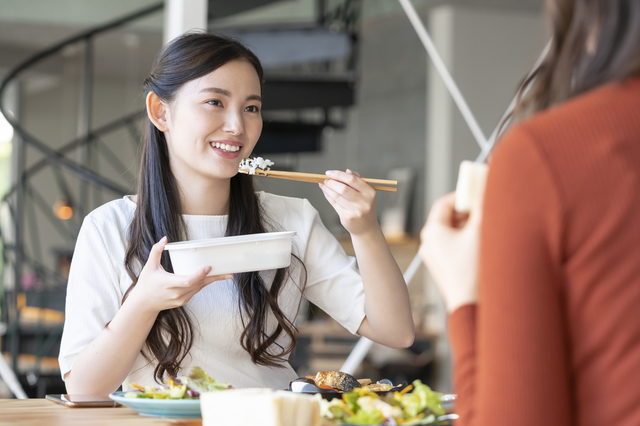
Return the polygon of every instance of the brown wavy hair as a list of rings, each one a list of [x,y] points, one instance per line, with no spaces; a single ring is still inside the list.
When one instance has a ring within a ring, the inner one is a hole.
[[[514,117],[523,118],[607,83],[623,80],[640,72],[640,2],[636,0],[546,0],[545,4],[547,17],[552,37],[549,51],[540,65],[523,83],[519,91]]]
[[[136,284],[141,267],[146,264],[152,245],[164,236],[171,242],[186,240],[186,226],[182,216],[177,183],[171,170],[165,136],[148,120],[139,176],[137,205],[134,218],[129,229],[129,241],[125,258],[125,267],[133,282],[125,294],[123,302]],[[258,272],[233,274],[239,297],[239,309],[244,329],[240,338],[242,346],[250,355],[255,364],[282,368],[284,356],[292,351],[295,344],[295,326],[278,307],[278,296],[288,276],[288,269],[278,269],[270,286],[266,286]],[[162,50],[144,84],[145,97],[151,90],[162,100],[168,103],[175,99],[178,91],[187,82],[206,75],[232,60],[240,59],[248,61],[255,69],[262,85],[263,70],[257,57],[239,42],[229,38],[203,33],[188,33],[175,39]],[[193,344],[193,323],[184,307],[160,311],[141,352],[148,361],[158,361],[153,374],[159,383],[165,374],[176,377],[183,361]],[[264,215],[255,192],[251,175],[238,174],[230,179],[229,215],[225,236],[231,236],[267,232]],[[290,338],[291,344],[284,348],[275,343],[283,332]],[[162,254],[161,264],[166,271],[173,272],[167,252]],[[272,333],[267,330],[267,318],[271,313],[278,322]],[[279,348],[278,353],[271,353],[274,345]]]

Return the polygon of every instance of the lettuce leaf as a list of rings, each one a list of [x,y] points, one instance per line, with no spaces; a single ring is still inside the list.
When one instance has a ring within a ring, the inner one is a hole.
[[[404,409],[405,419],[410,419],[425,411],[432,413],[436,416],[444,415],[444,410],[441,405],[441,394],[437,392],[432,391],[430,387],[424,384],[419,380],[415,380],[412,384],[414,388],[411,393],[407,393],[398,398],[399,397],[394,397],[396,403]]]
[[[347,419],[346,423],[362,425],[380,425],[383,423],[384,419],[380,412],[376,411],[361,410],[351,416]]]
[[[357,401],[360,395],[356,392],[350,392],[342,394],[342,399],[350,411],[356,413],[359,409],[359,405],[358,407]]]
[[[322,415],[325,420],[332,423],[343,423],[363,425],[400,424],[406,426],[430,424],[435,421],[436,416],[444,415],[444,410],[441,405],[441,394],[433,391],[419,380],[415,380],[410,387],[401,392],[395,392],[382,397],[374,392],[365,389],[357,388],[350,392],[344,393],[341,399],[336,399],[322,404]]]
[[[196,366],[192,368],[189,376],[182,376],[180,379],[183,384],[186,384],[187,388],[200,393],[221,390],[225,390],[230,388],[229,384],[217,381],[211,377],[201,368]]]

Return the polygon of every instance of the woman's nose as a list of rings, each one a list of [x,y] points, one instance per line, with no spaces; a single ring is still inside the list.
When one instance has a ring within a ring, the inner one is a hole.
[[[225,118],[224,130],[234,135],[238,135],[244,133],[244,124],[242,114],[238,112],[229,110],[226,115]]]

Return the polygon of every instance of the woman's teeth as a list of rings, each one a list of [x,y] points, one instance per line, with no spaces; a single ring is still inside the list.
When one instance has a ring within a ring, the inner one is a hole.
[[[222,151],[229,152],[235,152],[240,150],[240,146],[232,145],[225,144],[217,142],[215,143],[211,142],[213,143],[210,143],[211,146],[222,150]]]

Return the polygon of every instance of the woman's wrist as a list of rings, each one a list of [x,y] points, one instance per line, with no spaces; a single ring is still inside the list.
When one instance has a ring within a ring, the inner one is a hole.
[[[142,321],[146,321],[150,320],[154,322],[160,311],[152,306],[148,298],[143,295],[138,289],[134,287],[122,305],[120,311],[124,310],[127,314],[127,317],[132,316],[136,316]]]
[[[371,225],[366,227],[363,231],[356,233],[350,233],[352,239],[356,238],[361,241],[369,243],[377,242],[381,240],[385,240],[384,235],[377,221]]]

